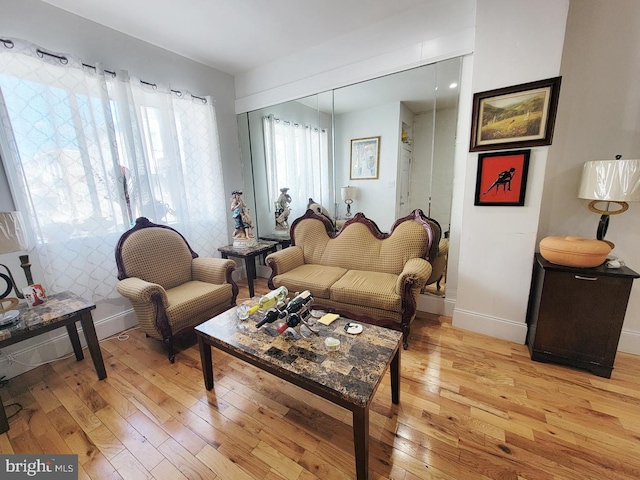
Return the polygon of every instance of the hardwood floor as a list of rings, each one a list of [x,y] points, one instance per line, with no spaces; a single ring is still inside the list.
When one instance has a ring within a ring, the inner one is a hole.
[[[208,393],[204,388],[197,345],[186,345],[177,353],[175,365],[169,363],[159,341],[148,339],[138,330],[131,330],[127,340],[110,339],[101,342],[108,378],[98,382],[90,358],[78,363],[74,358],[56,361],[13,378],[1,392],[5,405],[18,401],[24,408],[10,420],[10,430],[0,436],[0,453],[79,453],[80,479],[143,478],[178,479],[354,479],[351,413],[214,349],[215,389]],[[370,479],[496,479],[640,479],[640,356],[618,353],[612,378],[607,380],[579,370],[531,361],[526,347],[451,327],[449,319],[423,315],[413,323],[409,349],[402,352],[401,398],[398,407],[391,403],[388,373],[380,386],[370,409]],[[268,291],[263,279],[256,282],[257,295]],[[241,299],[249,294],[241,285]]]

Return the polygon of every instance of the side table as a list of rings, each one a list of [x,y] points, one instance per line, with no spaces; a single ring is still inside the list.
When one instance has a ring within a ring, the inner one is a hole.
[[[229,257],[236,257],[244,259],[247,276],[247,280],[249,291],[249,296],[254,297],[254,286],[253,282],[256,277],[257,279],[255,258],[260,255],[266,256],[267,254],[275,252],[279,243],[274,241],[260,241],[254,247],[240,248],[229,245],[217,248],[221,254],[222,258],[226,259]]]
[[[557,363],[588,370],[599,376],[610,378],[613,367],[633,280],[640,277],[638,273],[627,267],[613,269],[602,266],[591,268],[570,267],[553,264],[544,259],[540,254],[535,254],[532,284],[527,314],[527,343],[532,360]]]
[[[34,307],[30,307],[26,304],[20,304],[17,310],[20,312],[19,321],[0,330],[0,349],[61,327],[66,327],[77,362],[83,360],[84,356],[75,322],[80,322],[82,327],[85,339],[99,380],[104,380],[107,376],[91,313],[97,307],[93,302],[89,302],[69,291],[48,296],[44,304]],[[0,398],[0,434],[9,430],[9,424],[4,407]]]
[[[291,244],[291,239],[289,235],[284,236],[280,236],[273,234],[268,234],[259,237],[260,240],[270,241],[274,241],[279,243],[280,244],[282,248],[286,248],[290,246]]]

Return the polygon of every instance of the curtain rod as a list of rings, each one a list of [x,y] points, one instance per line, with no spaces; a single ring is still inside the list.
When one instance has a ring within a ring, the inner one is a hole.
[[[51,53],[38,48],[37,47],[36,52],[39,57],[43,58],[45,55],[56,59],[63,65],[68,65],[68,58],[64,56]],[[0,38],[0,42],[8,49],[12,49],[14,46],[13,40]],[[140,80],[140,83],[152,87],[153,91],[157,89],[157,84]],[[191,95],[194,98],[201,100],[203,104],[207,104],[207,99],[201,96]],[[178,97],[182,97],[183,93],[180,90],[170,89],[171,92],[175,93]],[[96,66],[82,62],[82,66],[96,70]],[[116,77],[116,72],[104,69],[104,72]]]

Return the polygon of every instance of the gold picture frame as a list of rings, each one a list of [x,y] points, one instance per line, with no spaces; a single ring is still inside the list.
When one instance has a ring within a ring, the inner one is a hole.
[[[550,145],[552,141],[561,81],[561,76],[547,79],[474,94],[470,151],[495,150]]]
[[[372,137],[360,138],[351,140],[350,161],[350,180],[378,179],[379,173],[380,141],[382,137],[379,136]]]

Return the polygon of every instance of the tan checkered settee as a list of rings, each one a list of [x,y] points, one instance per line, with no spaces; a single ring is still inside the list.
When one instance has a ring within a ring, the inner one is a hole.
[[[193,251],[183,236],[168,226],[155,224],[143,217],[136,219],[136,225],[122,235],[116,247],[116,260],[118,271],[117,291],[130,300],[142,331],[151,337],[163,341],[168,350],[169,359],[173,363],[175,357],[173,341],[175,336],[191,331],[194,326],[234,306],[238,292],[238,287],[231,277],[236,265],[233,260],[217,258],[203,258]]]
[[[374,222],[359,213],[345,223],[338,233],[331,233],[331,228],[322,218],[310,210],[293,222],[290,229],[291,246],[267,256],[266,261],[273,271],[269,281],[270,289],[285,285],[290,292],[309,290],[314,297],[314,308],[323,309],[341,314],[349,318],[369,323],[395,328],[403,332],[403,345],[407,349],[410,326],[416,314],[418,295],[432,273],[432,267],[429,260],[436,257],[441,233],[440,225],[417,209],[407,216],[396,221],[389,234],[382,233]]]

